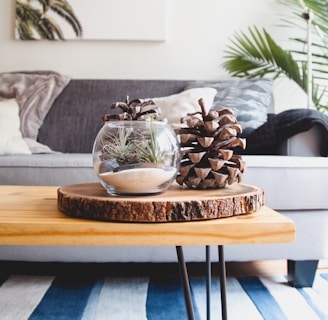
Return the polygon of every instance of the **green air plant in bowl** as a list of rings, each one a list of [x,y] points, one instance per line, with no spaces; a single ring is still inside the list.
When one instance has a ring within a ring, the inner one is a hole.
[[[169,187],[174,180],[179,169],[180,155],[180,146],[176,135],[172,128],[165,122],[158,121],[158,116],[159,110],[151,100],[147,101],[137,99],[130,102],[127,97],[127,101],[123,103],[115,103],[111,106],[114,112],[103,117],[104,123],[95,140],[93,151],[93,160],[95,170],[102,184],[110,195],[127,195],[131,194],[138,195],[162,193]]]

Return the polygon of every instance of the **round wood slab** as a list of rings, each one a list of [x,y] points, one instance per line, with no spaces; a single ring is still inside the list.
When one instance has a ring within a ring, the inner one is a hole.
[[[109,196],[100,183],[88,183],[82,184],[63,186],[58,189],[58,209],[67,216],[90,219],[108,221],[143,222],[167,222],[188,221],[210,219],[215,219],[251,213],[260,209],[264,204],[264,193],[262,189],[254,186],[239,184],[235,184],[222,189],[198,190],[186,189],[174,183],[165,193],[159,195],[145,196]]]

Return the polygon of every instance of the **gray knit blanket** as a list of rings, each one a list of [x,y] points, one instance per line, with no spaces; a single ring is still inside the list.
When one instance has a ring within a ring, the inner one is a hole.
[[[324,157],[328,156],[328,116],[322,112],[312,109],[290,109],[274,115],[270,115],[267,122],[252,132],[250,135],[246,136],[247,144],[247,149],[241,153],[248,154],[254,154],[259,155],[270,154],[272,155],[279,154],[279,145],[287,139],[299,133],[304,132],[310,129],[314,126],[319,126],[321,135],[320,140],[313,143],[320,143],[320,155]]]

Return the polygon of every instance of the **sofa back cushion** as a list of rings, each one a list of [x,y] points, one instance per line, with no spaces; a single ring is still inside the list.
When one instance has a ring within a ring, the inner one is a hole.
[[[234,113],[234,115],[243,129],[243,135],[248,136],[253,131],[262,125],[267,121],[267,117],[269,113],[274,113],[274,104],[272,86],[272,79],[260,78],[262,79],[234,79],[215,81],[196,81],[187,86],[188,88],[199,87],[211,87],[216,89],[217,91],[212,108],[215,110],[225,108],[230,108]]]
[[[102,116],[111,112],[110,106],[113,102],[124,101],[128,95],[132,99],[137,98],[160,97],[177,93],[183,90],[188,82],[181,80],[123,80],[93,79],[87,80],[73,78],[54,102],[43,123],[39,131],[38,141],[48,146],[53,150],[68,153],[91,153],[95,138],[102,125]]]

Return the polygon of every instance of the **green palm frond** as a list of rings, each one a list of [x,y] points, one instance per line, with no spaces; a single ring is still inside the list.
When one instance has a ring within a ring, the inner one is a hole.
[[[31,39],[35,39],[33,37],[33,29],[30,25],[36,24],[40,17],[38,14],[38,11],[34,10],[25,4],[18,1],[17,3],[16,1],[16,29],[19,35],[19,38],[23,40]]]
[[[54,13],[70,25],[77,37],[81,37],[83,32],[82,26],[69,3],[65,0],[38,0],[38,5],[29,1],[16,0],[16,29],[19,39],[26,40],[31,40],[36,39],[37,36],[42,39],[54,40],[58,39],[63,40],[65,39],[63,32],[59,24],[53,15],[49,15],[49,11]]]
[[[237,77],[255,78],[260,77],[269,76],[275,79],[283,75],[294,81],[307,93],[308,74],[307,73],[307,26],[305,16],[304,8],[299,0],[277,0],[288,8],[285,12],[289,13],[290,17],[285,16],[281,19],[283,26],[299,30],[304,37],[294,37],[290,38],[290,49],[285,49],[277,44],[265,29],[259,31],[257,27],[249,28],[247,34],[243,32],[235,33],[231,43],[225,51],[223,67],[231,75]],[[314,13],[314,18],[312,24],[312,98],[317,109],[328,111],[328,0],[304,0],[305,6]]]
[[[40,38],[47,39],[54,39],[53,32],[53,26],[47,18],[42,18],[42,13],[37,9],[31,7],[25,3],[20,3],[16,8],[16,15],[17,29],[19,33],[20,39],[28,40],[29,39],[35,39],[34,34],[37,34]]]
[[[238,33],[235,33],[232,43],[225,52],[225,53],[223,67],[233,76],[250,78],[263,77],[268,74],[272,75],[274,79],[278,77],[283,73],[300,85],[302,84],[302,75],[298,64],[293,58],[290,52],[282,49],[272,38],[267,31],[263,28],[262,33],[255,27],[252,28],[249,28],[249,35],[242,32]]]
[[[65,20],[72,28],[77,37],[81,37],[82,35],[82,27],[79,21],[72,8],[67,1],[62,1],[54,0],[56,1],[52,1],[50,8]]]

